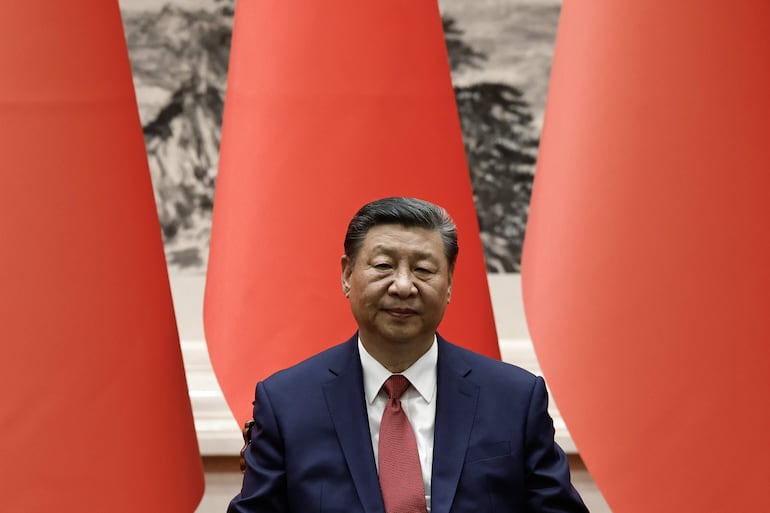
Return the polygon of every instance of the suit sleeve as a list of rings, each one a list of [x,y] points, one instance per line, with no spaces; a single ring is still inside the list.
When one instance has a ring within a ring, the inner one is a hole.
[[[555,441],[553,422],[547,410],[548,404],[548,395],[544,380],[538,376],[532,390],[526,428],[527,499],[530,511],[538,513],[589,513],[571,482],[569,465],[565,454]]]
[[[283,441],[264,382],[257,385],[254,406],[254,417],[255,423],[252,429],[251,441],[246,450],[244,456],[246,467],[241,491],[230,503],[226,513],[285,513],[289,511]]]

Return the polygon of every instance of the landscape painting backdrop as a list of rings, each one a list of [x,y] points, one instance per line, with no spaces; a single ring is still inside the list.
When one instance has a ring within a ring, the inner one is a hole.
[[[557,0],[440,0],[440,5],[456,97],[488,271],[492,273],[518,273],[519,267],[560,6]],[[120,0],[143,129],[170,274],[205,274],[218,160],[234,4],[233,0]]]

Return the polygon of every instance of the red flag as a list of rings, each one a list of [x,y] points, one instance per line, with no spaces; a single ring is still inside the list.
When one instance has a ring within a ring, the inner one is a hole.
[[[770,209],[770,4],[766,0],[691,2],[598,0],[563,4],[523,261],[524,299],[529,326],[542,367],[580,453],[615,513],[706,511],[712,512],[769,511],[770,414],[766,405],[770,383]]]
[[[118,3],[92,0],[76,2],[30,1],[0,1],[0,120],[0,152],[3,162],[0,196],[0,284],[0,313],[3,335],[0,347],[2,406],[0,410],[0,512],[194,512],[202,494],[203,476],[185,380],[158,223]]]
[[[385,196],[416,196],[445,206],[458,224],[461,249],[454,278],[452,303],[440,331],[450,339],[497,358],[499,354],[481,246],[439,12],[435,2],[394,1],[382,2],[353,2],[335,0],[319,3],[271,2],[242,2],[236,8],[205,302],[205,327],[212,363],[230,407],[239,421],[250,417],[255,381],[349,337],[356,328],[340,286],[340,261],[347,222],[364,203]]]

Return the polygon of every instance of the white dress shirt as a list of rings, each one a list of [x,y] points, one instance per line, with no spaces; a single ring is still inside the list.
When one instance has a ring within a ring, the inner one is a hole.
[[[434,334],[434,340],[429,350],[407,369],[401,373],[410,381],[411,385],[404,393],[401,398],[402,407],[414,431],[418,449],[428,512],[430,512],[431,480],[436,405],[437,371],[438,348]],[[375,461],[378,466],[378,448],[380,424],[387,400],[387,395],[382,387],[387,378],[393,374],[366,351],[359,337],[358,344],[363,373],[364,388],[370,432]]]

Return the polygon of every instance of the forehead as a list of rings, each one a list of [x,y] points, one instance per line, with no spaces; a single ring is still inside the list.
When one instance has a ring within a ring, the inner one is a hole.
[[[377,252],[396,252],[407,253],[422,256],[444,257],[444,249],[443,240],[439,231],[417,227],[408,227],[396,224],[375,225],[369,229],[364,238],[361,251],[366,253]]]

